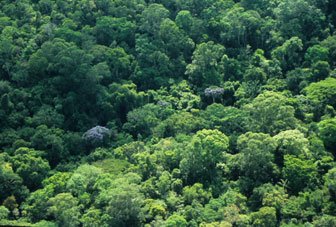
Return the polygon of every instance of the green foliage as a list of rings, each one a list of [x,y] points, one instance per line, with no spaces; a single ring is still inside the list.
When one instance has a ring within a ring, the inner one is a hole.
[[[271,207],[275,208],[277,212],[281,212],[282,208],[286,203],[288,199],[288,196],[284,187],[277,185],[275,186],[269,183],[261,185],[261,186],[254,189],[249,201],[251,204],[252,209],[256,209],[261,207],[264,206]]]
[[[317,81],[322,80],[328,77],[330,73],[330,66],[328,62],[324,61],[317,61],[312,65],[313,75],[313,81]]]
[[[32,226],[37,227],[57,227],[57,224],[53,222],[42,220],[44,221],[41,221],[37,223],[36,223]]]
[[[269,207],[263,207],[257,212],[255,212],[251,214],[252,224],[253,226],[268,227],[273,227],[277,226],[276,212],[275,208]]]
[[[319,61],[327,61],[328,59],[329,50],[326,48],[319,45],[315,45],[307,49],[307,51],[305,55],[305,60],[306,60],[308,64],[312,64]]]
[[[248,124],[251,131],[273,134],[273,135],[281,131],[295,128],[297,124],[297,120],[294,115],[295,109],[290,105],[290,102],[287,97],[280,93],[270,92],[266,92],[261,94],[257,97],[250,103],[244,106],[245,111],[249,112],[250,118]]]
[[[150,199],[146,201],[145,200],[146,204],[144,208],[147,209],[148,214],[147,219],[151,218],[152,219],[158,219],[166,216],[167,211],[167,207],[165,203],[163,201],[157,200],[152,200]]]
[[[126,170],[129,166],[129,162],[125,161],[126,160],[110,159],[103,159],[105,160],[97,161],[92,163],[93,166],[97,167],[105,172],[115,175],[117,175],[121,173]]]
[[[64,122],[64,116],[58,113],[55,109],[50,106],[42,106],[35,114],[30,120],[32,125],[36,127],[40,125],[45,125],[48,127],[62,127],[62,126]]]
[[[167,106],[172,105],[173,109],[181,110],[192,111],[190,110],[199,108],[201,102],[200,97],[193,92],[190,85],[186,80],[184,80],[176,84],[173,84],[169,89],[161,88],[162,89],[156,91],[153,95],[153,99],[159,104],[163,106]]]
[[[197,183],[192,186],[188,186],[183,189],[183,198],[186,204],[191,204],[195,201],[199,202],[199,203],[203,204],[207,203],[211,196],[211,194],[203,189],[203,185],[198,183]]]
[[[276,146],[276,142],[273,138],[266,134],[260,133],[255,133],[249,132],[242,135],[238,138],[237,145],[240,152],[237,156],[238,160],[239,168],[241,172],[241,182],[243,190],[249,192],[253,187],[258,186],[271,180],[276,170],[274,164],[274,154]]]
[[[95,183],[98,178],[102,173],[101,169],[98,168],[94,166],[85,164],[77,168],[67,182],[66,188],[74,195],[79,197],[80,196],[87,192],[91,192],[93,187]]]
[[[285,41],[283,44],[272,51],[272,57],[279,61],[281,66],[283,70],[287,70],[292,69],[297,66],[300,62],[300,52],[303,48],[303,44],[301,39],[297,37],[293,37],[290,39]]]
[[[257,46],[257,38],[260,33],[262,20],[260,16],[257,11],[249,10],[245,11],[244,8],[235,5],[226,13],[222,17],[219,22],[219,29],[223,29],[223,32],[220,33],[220,37],[223,41],[231,46],[238,47],[246,46],[248,42],[252,46]]]
[[[284,218],[288,219],[292,219],[293,221],[298,220],[311,220],[313,216],[317,214],[319,217],[321,214],[322,207],[328,204],[326,197],[326,196],[323,191],[319,190],[316,190],[316,191],[301,193],[296,197],[292,196],[287,201],[284,205],[281,212]]]
[[[35,150],[27,148],[20,148],[15,151],[14,156],[12,159],[14,171],[22,178],[25,185],[30,189],[35,189],[40,186],[43,179],[47,176],[50,169],[48,162],[42,159]]]
[[[101,211],[99,209],[91,208],[87,210],[81,218],[80,221],[82,222],[83,226],[87,227],[92,226],[92,227],[107,226],[104,222],[103,220]]]
[[[336,84],[336,79],[334,78],[328,78],[324,80],[319,82],[310,84],[305,90],[306,93],[308,98],[313,102],[319,103],[323,105],[330,105],[334,107],[334,109],[336,105],[335,100],[336,92],[335,94],[336,88],[335,90]]]
[[[60,160],[64,159],[68,154],[68,150],[65,148],[62,136],[63,136],[63,130],[56,128],[49,128],[45,125],[42,125],[37,127],[35,133],[31,138],[31,140],[33,147],[39,150],[44,150],[47,152],[46,157],[49,162],[53,165],[57,164]]]
[[[5,206],[0,206],[0,220],[2,220],[7,219],[10,212]]]
[[[132,83],[128,83],[122,84],[112,83],[108,88],[107,93],[108,93],[106,97],[104,97],[105,100],[101,103],[103,111],[103,119],[106,120],[111,119],[110,115],[115,116],[119,116],[121,122],[125,122],[126,120],[127,113],[133,109],[141,105],[142,103],[143,93],[138,93],[136,89],[137,89],[136,85]]]
[[[189,77],[190,81],[195,85],[199,87],[203,87],[203,88],[220,83],[222,81],[221,72],[221,66],[220,61],[224,54],[224,47],[220,45],[210,41],[210,42],[198,44],[192,56],[192,63],[188,65],[186,69],[186,73]]]
[[[320,137],[323,141],[326,148],[332,151],[335,151],[336,147],[336,118],[331,118],[333,119],[327,119],[320,122],[319,123],[318,125],[319,129]]]
[[[124,17],[118,18],[106,16],[105,16],[98,18],[96,26],[96,35],[98,43],[101,44],[108,46],[113,42],[115,42],[119,43],[124,42],[130,45],[134,45],[135,35],[135,24],[131,21]]]
[[[163,5],[153,3],[155,4],[150,4],[142,13],[141,29],[146,32],[152,35],[156,35],[162,21],[169,16],[169,12]]]
[[[64,226],[78,226],[79,224],[80,213],[80,209],[78,206],[78,200],[69,193],[61,193],[53,197],[48,200],[49,207],[47,211],[48,213],[54,217],[57,221],[59,225]]]
[[[182,173],[185,174],[186,178],[188,182],[211,182],[216,176],[217,164],[224,160],[225,154],[229,146],[229,138],[224,134],[217,130],[204,130],[198,131],[193,137],[183,156],[180,166]]]
[[[322,11],[309,1],[302,0],[292,1],[286,0],[281,2],[275,10],[275,14],[279,22],[279,29],[285,38],[289,38],[295,36],[301,37],[303,39],[308,40],[312,37],[321,36],[323,33],[322,28],[326,18]]]
[[[326,185],[329,192],[332,198],[335,198],[336,196],[336,169],[334,168],[330,170],[329,171],[325,176],[325,185]]]
[[[328,226],[332,226],[336,224],[336,220],[334,216],[324,215],[321,217],[320,217],[313,221],[313,225],[317,227]]]
[[[226,107],[220,104],[216,104],[209,105],[206,109],[202,114],[202,115],[211,127],[219,130],[229,135],[229,134],[240,133],[245,131],[245,127],[246,127],[244,123],[246,115],[246,113],[240,109],[233,107]]]
[[[291,155],[285,155],[284,160],[283,176],[288,182],[288,187],[291,192],[296,193],[297,193],[303,189],[308,186],[313,188],[315,183],[316,185],[317,170],[316,166],[312,161],[299,159]]]
[[[143,196],[140,192],[138,186],[134,184],[130,184],[124,181],[124,179],[120,179],[114,186],[113,188],[109,188],[105,190],[101,193],[97,199],[100,205],[105,205],[103,211],[108,217],[108,224],[114,226],[139,226],[143,218],[143,214],[141,208],[144,203]]]
[[[0,6],[0,225],[9,226],[211,226],[335,226],[336,202],[335,154],[336,148],[336,34],[336,1],[318,0],[112,0],[1,0]]]
[[[160,123],[154,130],[154,135],[158,137],[168,137],[175,136],[179,134],[187,134],[194,133],[203,128],[206,123],[203,119],[191,113],[182,111],[184,112],[178,112],[172,115]]]
[[[144,138],[150,136],[153,132],[154,128],[173,113],[172,109],[168,107],[151,104],[146,105],[132,111],[127,114],[127,122],[123,126],[125,130],[131,134],[136,138],[136,137],[140,136]]]
[[[169,227],[173,227],[178,226],[185,227],[187,226],[187,222],[184,217],[177,214],[173,214],[175,215],[171,215],[167,220],[166,219],[165,226]]]
[[[325,48],[327,48],[328,52],[328,61],[331,65],[335,65],[335,60],[334,60],[336,44],[335,36],[328,36],[326,39],[321,42],[321,46]]]
[[[274,140],[275,139],[277,143],[276,156],[276,162],[281,168],[283,165],[284,155],[292,155],[298,157],[312,158],[312,155],[309,149],[309,141],[308,139],[304,137],[303,133],[297,130],[289,130],[281,132],[278,135],[274,136]]]
[[[13,195],[22,201],[27,195],[28,191],[27,187],[23,185],[23,181],[21,177],[13,171],[13,170],[12,166],[8,163],[4,162],[0,162],[0,187],[1,191],[0,200],[2,202],[7,198],[12,195]]]
[[[93,45],[90,51],[94,58],[93,61],[96,64],[92,68],[90,73],[94,74],[102,85],[108,85],[112,82],[116,82],[127,78],[133,67],[133,57],[127,53],[125,49],[121,47],[109,47],[101,45]]]

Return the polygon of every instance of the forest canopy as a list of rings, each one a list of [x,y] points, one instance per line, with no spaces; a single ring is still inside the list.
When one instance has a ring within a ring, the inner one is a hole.
[[[336,2],[331,0],[63,0],[0,0],[0,226],[76,227],[129,226],[205,227],[240,226],[274,227],[279,226],[336,226]]]

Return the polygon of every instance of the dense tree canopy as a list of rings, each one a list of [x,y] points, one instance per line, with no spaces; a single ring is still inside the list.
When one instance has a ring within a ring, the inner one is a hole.
[[[82,226],[86,227],[123,226],[215,227],[220,226],[336,226],[336,2],[331,0],[76,0],[0,0],[0,226]]]

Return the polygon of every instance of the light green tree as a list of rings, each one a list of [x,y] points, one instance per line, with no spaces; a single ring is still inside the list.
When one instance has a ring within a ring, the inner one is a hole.
[[[221,132],[217,130],[205,130],[198,131],[193,137],[183,156],[183,158],[180,164],[181,172],[185,175],[187,180],[192,183],[199,182],[204,182],[202,183],[211,182],[216,176],[217,164],[225,160],[225,152],[227,152],[229,145],[229,139],[226,135]]]

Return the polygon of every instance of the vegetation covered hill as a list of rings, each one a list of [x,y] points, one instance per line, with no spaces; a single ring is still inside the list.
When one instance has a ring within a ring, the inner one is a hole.
[[[336,0],[68,0],[0,0],[0,225],[82,227],[123,226],[211,227],[222,226],[336,226],[336,69]]]

